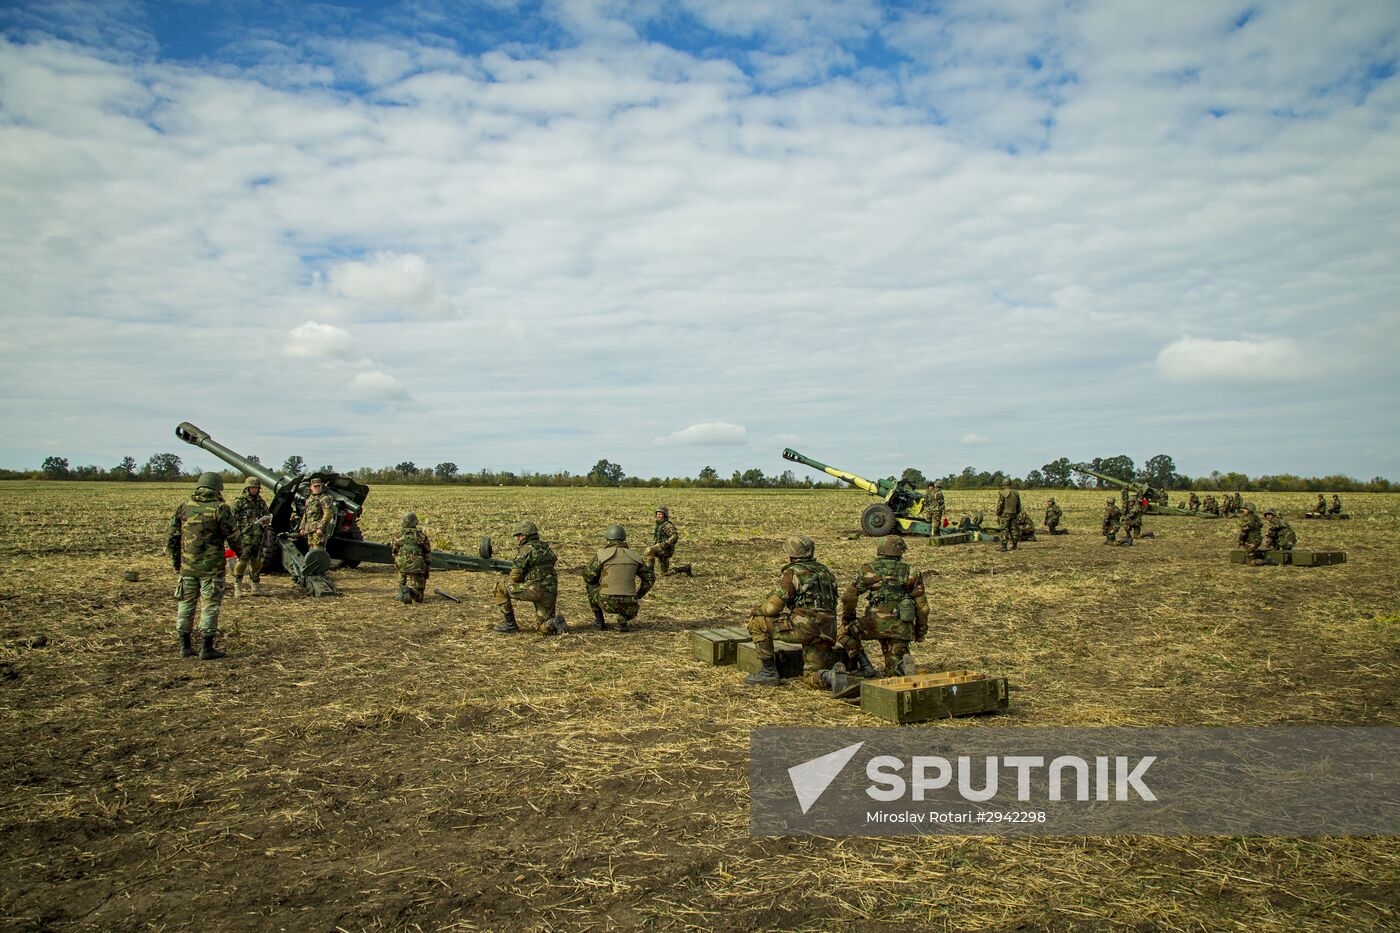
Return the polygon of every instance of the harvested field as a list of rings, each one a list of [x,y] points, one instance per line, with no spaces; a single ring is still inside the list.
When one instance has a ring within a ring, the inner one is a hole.
[[[590,618],[579,570],[609,522],[622,520],[636,540],[650,536],[650,509],[669,503],[697,577],[663,579],[632,634],[584,630],[559,639],[494,635],[493,575],[438,572],[430,582],[464,600],[400,606],[391,567],[335,572],[341,599],[301,599],[284,576],[270,578],[269,597],[225,601],[226,661],[205,663],[178,658],[163,527],[187,485],[0,483],[0,865],[0,924],[9,929],[754,929],[1380,930],[1400,928],[1400,840],[1383,838],[759,839],[747,834],[747,730],[760,725],[881,725],[858,711],[794,684],[770,691],[744,688],[733,668],[704,668],[688,658],[687,630],[742,622],[779,572],[785,536],[806,531],[843,581],[875,550],[871,539],[846,539],[868,497],[852,492],[376,487],[363,528],[382,541],[405,509],[417,509],[436,547],[471,553],[481,533],[506,541],[510,522],[531,517],[560,554],[562,610],[574,624]],[[1298,521],[1309,495],[1256,496],[1290,514],[1303,547],[1346,549],[1348,563],[1326,568],[1243,567],[1228,563],[1234,522],[1148,517],[1156,537],[1131,548],[1104,547],[1096,533],[1104,492],[1057,492],[1072,533],[1001,555],[993,546],[911,547],[908,559],[926,572],[935,616],[921,662],[1005,674],[1014,686],[1011,712],[917,728],[998,729],[1030,725],[1400,725],[1400,495],[1348,495],[1349,522]],[[949,493],[953,513],[991,508],[994,493]]]

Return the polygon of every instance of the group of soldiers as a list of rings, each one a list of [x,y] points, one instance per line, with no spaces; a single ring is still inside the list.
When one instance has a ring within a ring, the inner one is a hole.
[[[1004,531],[1001,550],[1015,550],[1020,541],[1035,540],[1035,525],[1029,514],[1021,505],[1019,492],[1008,482],[1003,484],[998,497],[996,512],[997,521]],[[929,523],[934,535],[945,527],[946,503],[940,480],[927,483],[919,514],[919,518]],[[1051,497],[1046,503],[1044,526],[1050,535],[1066,533],[1058,527],[1064,513]]]
[[[1320,516],[1329,515],[1342,515],[1342,505],[1339,496],[1335,494],[1332,495],[1330,506],[1327,502],[1323,494],[1318,494],[1316,503],[1309,514]]]
[[[1291,551],[1297,542],[1296,532],[1272,507],[1263,512],[1263,522],[1256,513],[1256,505],[1251,501],[1241,502],[1237,546],[1245,550],[1247,561],[1253,565],[1262,565],[1270,563],[1262,552],[1266,550]]]

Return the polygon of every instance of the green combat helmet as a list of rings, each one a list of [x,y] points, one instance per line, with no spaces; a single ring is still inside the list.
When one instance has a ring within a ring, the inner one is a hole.
[[[513,526],[512,533],[513,536],[524,536],[529,537],[538,535],[538,529],[534,522],[526,520],[518,522]]]
[[[669,520],[669,508],[665,505],[659,505],[654,511],[657,513],[661,514],[664,520]]]
[[[788,538],[785,544],[786,553],[794,560],[810,559],[814,554],[814,541],[807,535],[797,535]]]
[[[418,525],[418,516],[412,512],[404,513],[402,520],[402,526],[405,528],[416,528]]]
[[[898,557],[906,553],[907,547],[903,539],[895,535],[889,535],[882,538],[877,548],[877,555],[881,557]]]
[[[606,541],[613,542],[621,544],[626,542],[626,531],[624,527],[618,524],[615,524],[608,527],[605,532],[604,537]]]
[[[1253,513],[1256,511],[1256,505],[1251,501],[1244,501],[1240,507],[1242,511],[1247,511]]]
[[[216,492],[223,492],[223,480],[221,475],[215,472],[205,472],[200,474],[197,481],[196,488],[208,488]]]

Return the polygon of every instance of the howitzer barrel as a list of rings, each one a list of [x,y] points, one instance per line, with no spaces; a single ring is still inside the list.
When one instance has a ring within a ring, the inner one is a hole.
[[[1116,477],[1111,476],[1094,470],[1085,464],[1076,464],[1071,467],[1076,471],[1091,476],[1116,487],[1133,489],[1140,488],[1139,484],[1128,482]]]
[[[256,463],[215,441],[203,430],[187,422],[181,422],[175,430],[176,436],[187,443],[204,449],[248,476],[256,476],[274,492],[289,479],[272,472],[260,464]]]
[[[856,474],[837,469],[808,457],[790,448],[784,450],[782,456],[786,460],[803,464],[816,469],[872,494],[884,497],[884,492],[877,483]]]

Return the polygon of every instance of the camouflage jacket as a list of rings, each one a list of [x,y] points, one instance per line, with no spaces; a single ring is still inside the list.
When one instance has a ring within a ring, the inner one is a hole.
[[[203,487],[196,489],[188,501],[178,506],[169,524],[167,552],[173,562],[178,561],[180,576],[201,577],[223,576],[225,570],[225,546],[231,547],[237,553],[241,554],[241,544],[237,539],[232,513],[218,493]]]
[[[928,606],[921,573],[897,558],[878,558],[872,562],[863,565],[856,577],[843,592],[841,602],[842,619],[849,622],[855,618],[857,602],[862,595],[867,596],[866,615],[878,618],[890,618],[901,614],[913,616],[903,621],[912,622],[920,639],[928,625]]]
[[[1252,547],[1257,548],[1262,544],[1262,524],[1259,518],[1251,512],[1241,517],[1239,521],[1239,529],[1237,541],[1238,546],[1248,548]]]
[[[1291,549],[1296,545],[1297,535],[1288,523],[1276,518],[1269,523],[1265,533],[1265,546],[1269,549]]]
[[[945,504],[944,493],[936,488],[932,493],[926,493],[921,508],[921,517],[928,519],[941,515],[945,510]]]
[[[1014,520],[1016,515],[1020,512],[1021,508],[1020,500],[1018,491],[1013,488],[1000,493],[998,497],[996,513],[997,520],[1008,522]]]
[[[250,496],[245,492],[236,499],[232,509],[233,520],[240,541],[246,547],[260,547],[264,537],[264,527],[258,524],[259,519],[269,514],[268,503],[259,496]]]
[[[545,543],[536,536],[530,536],[518,547],[509,576],[511,582],[533,584],[542,590],[557,591],[557,577],[555,567],[557,559],[549,544]]]
[[[1059,522],[1063,516],[1061,508],[1056,504],[1053,503],[1047,506],[1044,517],[1044,523],[1048,526]]]
[[[403,527],[396,538],[391,543],[391,551],[397,571],[406,574],[429,574],[432,549],[428,536],[418,527]]]
[[[1319,495],[1313,510],[1316,514],[1327,514],[1328,508],[1327,503],[1324,496]]]
[[[653,553],[668,557],[673,554],[679,538],[678,530],[672,521],[668,519],[656,523],[653,536]]]
[[[1105,528],[1119,524],[1122,517],[1122,512],[1115,503],[1107,503],[1102,521]]]
[[[786,610],[795,615],[810,616],[822,621],[834,620],[837,607],[837,585],[834,575],[826,566],[814,559],[790,561],[782,572],[778,586],[770,592],[767,599],[760,610],[761,614],[775,616]]]
[[[300,524],[300,533],[305,536],[317,530],[328,537],[335,532],[336,509],[333,497],[323,491],[321,495],[307,497]]]
[[[1341,501],[1338,495],[1333,495],[1329,510],[1329,514],[1340,514],[1342,511]]]
[[[608,568],[620,563],[617,559],[620,553],[625,559],[625,565],[636,567],[635,574],[636,585],[635,597],[640,599],[654,586],[656,578],[654,570],[648,566],[643,557],[630,549],[610,542],[598,551],[584,570],[583,576],[587,587],[603,587],[605,573],[611,573]]]

